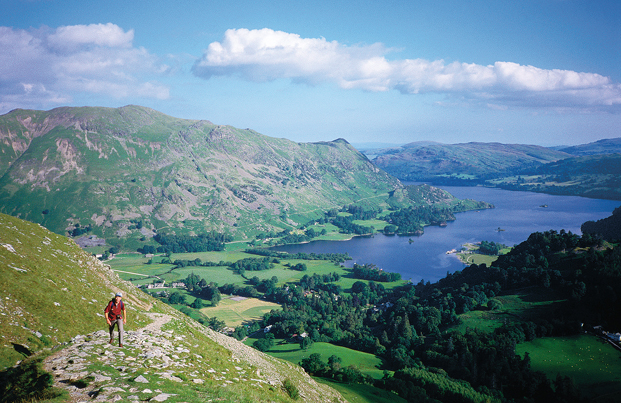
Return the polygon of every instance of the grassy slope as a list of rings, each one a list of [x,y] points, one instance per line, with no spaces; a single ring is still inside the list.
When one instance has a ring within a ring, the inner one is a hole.
[[[547,164],[535,169],[523,169],[520,174],[496,179],[487,182],[492,185],[513,190],[524,190],[555,194],[570,195],[617,200],[621,200],[621,154],[611,154],[607,155],[598,155],[575,157]]]
[[[618,401],[621,397],[621,353],[612,347],[606,342],[592,335],[580,335],[580,336],[544,338],[520,344],[516,348],[517,353],[523,356],[527,351],[530,357],[532,369],[544,372],[551,379],[555,379],[558,373],[571,377],[575,384],[587,397],[600,396],[603,401]]]
[[[571,377],[576,385],[585,396],[617,396],[621,389],[621,354],[607,343],[591,335],[579,335],[581,336],[539,338],[531,342],[525,342],[517,345],[516,352],[522,356],[528,351],[532,369],[542,371],[552,380],[559,374]],[[491,331],[505,323],[535,319],[537,317],[550,315],[565,301],[549,294],[549,290],[533,286],[513,294],[498,296],[494,298],[502,304],[502,308],[495,311],[477,310],[460,315],[461,325],[451,328],[463,332],[468,328]],[[608,401],[604,397],[602,401]]]
[[[232,361],[228,345],[236,348],[237,343],[224,336],[209,336],[209,332],[183,315],[141,292],[128,282],[122,281],[108,268],[77,247],[72,241],[52,233],[38,225],[0,214],[0,291],[3,297],[0,301],[0,325],[3,342],[0,346],[0,368],[10,367],[30,353],[44,351],[49,347],[65,343],[78,334],[86,334],[105,328],[103,309],[113,293],[120,290],[124,293],[128,311],[127,331],[137,330],[151,321],[144,312],[165,313],[173,318],[166,328],[180,334],[193,334],[191,352],[210,358],[212,366],[219,371],[233,372],[236,366],[247,366],[249,371],[256,372],[245,360],[245,355],[237,353],[237,361]],[[208,391],[228,401],[290,401],[279,388],[256,388],[239,384],[221,388],[221,382],[215,379],[206,379],[203,386],[168,383],[159,385],[165,392],[178,393],[187,401],[196,401]],[[282,379],[289,378],[300,388],[312,389],[318,394],[323,394],[301,373],[291,370],[286,363],[252,352],[266,367],[261,371],[275,373]],[[84,363],[88,370],[113,374],[116,370],[89,356]],[[126,355],[132,356],[132,346],[127,346]],[[179,369],[179,377],[192,378]]]
[[[0,347],[0,367],[10,365],[23,357],[14,345],[21,345],[32,351],[63,342],[80,333],[92,332],[105,326],[103,310],[115,291],[125,292],[128,303],[128,314],[132,319],[130,328],[146,324],[146,319],[140,312],[153,304],[143,293],[133,291],[131,284],[118,280],[106,266],[91,258],[67,238],[52,233],[41,227],[0,213],[0,292],[3,297],[0,301],[0,326],[4,342]]]

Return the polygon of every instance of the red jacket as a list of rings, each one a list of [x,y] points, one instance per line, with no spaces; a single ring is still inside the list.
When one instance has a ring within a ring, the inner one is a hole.
[[[105,308],[104,312],[107,313],[110,320],[113,321],[117,319],[121,319],[122,317],[123,312],[124,308],[124,304],[123,301],[120,301],[120,304],[117,305],[115,299],[114,299],[109,302],[109,303],[107,307]]]

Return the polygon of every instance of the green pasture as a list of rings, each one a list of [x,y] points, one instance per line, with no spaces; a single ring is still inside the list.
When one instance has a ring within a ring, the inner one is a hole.
[[[392,392],[377,388],[370,385],[358,384],[350,384],[335,382],[327,379],[315,377],[314,379],[318,382],[328,385],[339,392],[349,403],[406,403],[407,401]]]
[[[245,284],[246,280],[242,277],[231,270],[226,266],[214,266],[210,267],[194,266],[189,266],[175,269],[172,273],[176,274],[178,281],[187,278],[192,272],[208,282],[213,282],[219,285],[230,284]]]
[[[161,255],[157,255],[151,259],[139,254],[121,254],[106,262],[122,279],[131,281],[136,285],[150,284],[156,281],[164,281],[170,283],[183,280],[193,273],[209,282],[213,282],[221,286],[225,284],[233,284],[242,286],[249,285],[248,280],[232,271],[226,266],[187,266],[174,269],[174,265],[158,263],[165,257]],[[261,280],[270,279],[275,275],[278,279],[278,285],[300,281],[305,275],[338,273],[341,277],[338,283],[347,293],[356,281],[369,282],[351,277],[351,270],[333,262],[325,260],[281,259],[274,264],[274,268],[261,271],[245,271],[245,277],[249,279],[255,276]],[[242,251],[229,251],[176,254],[172,254],[171,260],[186,260],[191,261],[198,258],[203,262],[233,262],[245,258],[261,258],[261,256],[246,253]],[[404,280],[382,284],[387,290],[405,284]],[[304,263],[307,267],[307,271],[298,271],[292,270],[285,265],[293,266],[299,263]],[[221,320],[226,320],[217,315],[209,314],[207,316],[218,316]],[[153,260],[153,264],[147,264],[148,260]]]
[[[594,401],[620,401],[621,395],[621,353],[609,344],[596,336],[584,334],[579,336],[539,338],[529,342],[518,344],[515,352],[523,357],[527,351],[531,361],[531,369],[544,372],[552,381],[558,374],[569,376],[584,395]]]
[[[539,287],[530,287],[520,290],[514,294],[497,296],[493,298],[502,304],[502,308],[492,311],[490,311],[485,308],[468,312],[460,315],[461,323],[451,328],[461,332],[465,332],[467,328],[476,328],[480,330],[492,331],[505,323],[509,323],[513,321],[520,321],[538,318],[555,309],[559,304],[563,304],[565,300],[553,295],[550,290]]]
[[[171,270],[174,266],[169,264],[163,265],[154,263],[152,264],[146,264],[150,259],[144,257],[140,254],[119,254],[112,259],[105,262],[124,280],[130,280],[136,285],[149,284],[156,280],[154,277],[158,277],[167,281],[171,281],[170,276],[165,274]],[[159,262],[161,259],[160,255],[153,258],[153,262]]]
[[[456,253],[457,257],[465,264],[468,265],[475,264],[479,265],[481,264],[485,264],[489,267],[496,259],[497,261],[498,256],[494,256],[481,254],[477,253]]]
[[[266,353],[275,357],[291,362],[298,365],[302,359],[307,358],[314,353],[320,354],[322,362],[327,362],[329,357],[334,355],[342,359],[341,366],[346,367],[352,365],[356,367],[363,373],[370,376],[375,379],[381,379],[383,376],[382,364],[382,360],[375,355],[324,342],[318,342],[314,343],[306,350],[301,349],[298,343],[288,343],[283,339],[275,339],[275,345]],[[244,343],[251,346],[257,340],[264,335],[260,334],[257,336],[248,338]]]
[[[479,244],[467,243],[462,246],[465,248],[466,252],[458,253],[456,254],[462,262],[468,265],[475,264],[485,264],[489,267],[496,259],[497,261],[498,256],[494,256],[477,253],[479,246]],[[500,255],[508,253],[512,248],[504,248],[499,251]]]
[[[209,317],[215,317],[225,322],[227,326],[234,328],[244,324],[262,319],[264,314],[274,309],[280,309],[280,305],[275,303],[261,300],[254,298],[247,298],[240,300],[236,300],[229,297],[224,297],[216,307],[210,307],[201,309],[202,313]]]
[[[386,225],[388,225],[387,221],[376,219],[372,219],[374,220],[354,220],[353,222],[356,224],[368,227],[373,227],[376,231],[380,231],[383,230]]]
[[[132,253],[128,254],[120,254],[116,255],[111,259],[106,261],[105,263],[111,266],[112,270],[117,270],[134,271],[134,269],[141,268],[142,266],[146,266],[149,259],[144,257],[144,255],[136,253]],[[162,257],[157,256],[153,259],[159,261]]]

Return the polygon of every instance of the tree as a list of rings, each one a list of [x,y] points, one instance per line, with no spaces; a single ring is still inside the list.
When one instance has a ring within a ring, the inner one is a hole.
[[[198,298],[196,298],[192,304],[191,307],[195,309],[200,309],[204,307],[204,303],[203,303],[202,299]]]
[[[176,291],[172,293],[168,299],[170,304],[185,304],[185,295],[180,294],[178,291]]]
[[[253,345],[257,350],[264,352],[268,351],[274,344],[274,340],[275,336],[271,333],[267,333],[265,337],[254,342]]]
[[[391,224],[385,226],[383,231],[384,231],[385,234],[394,234],[396,231],[398,226]]]
[[[306,351],[312,346],[313,342],[311,338],[312,337],[303,337],[299,344],[300,344],[300,348]]]
[[[304,368],[307,373],[312,375],[322,373],[324,369],[325,365],[321,360],[321,356],[317,353],[312,353],[309,357],[302,360],[299,364],[302,368]]]
[[[221,299],[221,294],[220,292],[216,287],[213,291],[212,297],[211,297],[210,301],[212,306],[217,306]]]

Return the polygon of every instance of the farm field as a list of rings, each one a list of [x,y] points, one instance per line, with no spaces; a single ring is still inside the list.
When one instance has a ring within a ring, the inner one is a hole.
[[[255,298],[233,297],[223,297],[217,307],[210,307],[201,309],[202,313],[209,317],[216,317],[220,320],[224,321],[228,327],[234,328],[253,321],[260,320],[264,314],[274,309],[280,309],[280,305],[275,303],[261,300]]]
[[[225,266],[189,266],[173,269],[175,265],[159,263],[164,256],[156,255],[153,259],[153,264],[146,264],[150,259],[140,254],[121,254],[106,262],[123,280],[130,280],[137,285],[149,284],[156,280],[163,280],[168,283],[184,280],[189,274],[193,273],[210,282],[216,283],[220,286],[226,284],[246,285],[248,281]],[[262,280],[277,276],[279,285],[299,281],[304,275],[338,273],[341,277],[338,283],[345,291],[349,290],[356,281],[365,281],[350,277],[350,269],[337,265],[330,261],[322,260],[280,259],[280,263],[276,263],[273,269],[258,271],[246,271],[246,278],[256,277]],[[233,262],[245,258],[260,258],[261,256],[246,253],[242,251],[223,251],[195,253],[173,254],[171,260],[191,260],[199,259],[203,262]],[[290,269],[284,265],[295,265],[303,262],[307,267],[307,271],[296,271]],[[405,280],[381,284],[386,288],[390,289],[404,284]]]
[[[530,342],[518,344],[516,348],[516,353],[523,357],[527,351],[531,360],[531,369],[544,372],[552,381],[559,374],[569,376],[581,392],[587,397],[600,396],[595,401],[621,401],[621,353],[606,342],[595,336],[583,334],[578,336],[564,337],[552,337],[536,339]]]
[[[288,343],[282,339],[274,339],[275,345],[266,353],[273,356],[293,363],[297,365],[302,359],[307,358],[314,353],[320,354],[322,361],[326,362],[330,356],[334,355],[342,359],[341,366],[346,367],[352,365],[358,368],[363,373],[377,379],[383,378],[383,372],[380,368],[382,365],[382,360],[375,355],[323,342],[318,342],[314,343],[306,350],[301,349],[298,343]],[[249,337],[244,343],[251,346],[259,338],[255,337]],[[261,333],[259,337],[264,336]]]

